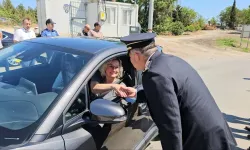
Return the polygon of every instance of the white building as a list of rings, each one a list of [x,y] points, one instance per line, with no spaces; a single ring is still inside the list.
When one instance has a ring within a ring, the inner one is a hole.
[[[138,27],[138,5],[134,4],[123,3],[107,1],[102,1],[98,2],[95,0],[37,0],[38,22],[39,30],[41,31],[46,27],[45,23],[46,19],[50,18],[56,23],[55,28],[59,33],[60,35],[65,36],[69,35],[76,36],[82,29],[85,24],[89,24],[93,28],[95,22],[99,22],[103,24],[101,30],[105,37],[120,37],[128,35],[130,32],[130,26]],[[106,19],[102,20],[103,14],[106,14]]]

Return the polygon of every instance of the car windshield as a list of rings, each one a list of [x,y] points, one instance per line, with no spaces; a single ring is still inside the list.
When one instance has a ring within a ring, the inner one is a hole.
[[[22,42],[4,49],[0,51],[0,147],[5,146],[22,143],[30,137],[35,131],[39,124],[38,122],[43,119],[43,115],[50,108],[49,106],[55,101],[57,96],[61,93],[64,88],[68,86],[76,75],[86,64],[93,55],[60,47],[29,42]]]

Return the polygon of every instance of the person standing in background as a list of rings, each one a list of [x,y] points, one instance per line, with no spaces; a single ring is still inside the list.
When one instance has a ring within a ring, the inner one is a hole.
[[[23,19],[23,28],[19,29],[16,30],[14,34],[14,43],[20,42],[26,40],[34,38],[36,38],[36,36],[33,30],[31,30],[31,20],[30,18],[27,18]]]
[[[103,35],[101,31],[100,32],[101,28],[101,26],[97,21],[94,25],[94,29],[92,30],[90,30],[89,35],[89,36],[97,38],[103,38]]]
[[[41,32],[41,37],[52,37],[59,36],[58,32],[55,30],[54,29],[54,24],[57,24],[51,19],[47,19],[46,22],[46,26],[48,27]]]
[[[86,24],[83,29],[81,34],[80,32],[78,35],[79,36],[89,36],[90,26],[89,24]]]

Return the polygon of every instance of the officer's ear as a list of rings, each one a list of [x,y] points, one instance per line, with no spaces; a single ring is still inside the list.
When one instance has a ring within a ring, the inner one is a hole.
[[[136,51],[134,51],[134,60],[137,62],[141,60],[141,57],[140,52]]]

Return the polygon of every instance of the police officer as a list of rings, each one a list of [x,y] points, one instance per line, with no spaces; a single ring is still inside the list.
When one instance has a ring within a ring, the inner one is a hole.
[[[121,38],[121,41],[127,44],[129,54],[131,62],[137,70],[143,70],[142,82],[150,113],[159,130],[159,136],[161,140],[162,148],[165,150],[230,150],[236,149],[237,144],[228,125],[208,89],[196,71],[186,62],[180,58],[159,52],[156,47],[154,39],[157,35],[153,33],[137,33]],[[131,88],[127,88],[127,92],[129,96],[135,95],[135,91]]]
[[[54,24],[56,24],[52,19],[48,19],[47,18],[46,23],[47,28],[42,31],[41,36],[42,37],[52,37],[59,36],[58,32],[55,30],[54,29]]]

